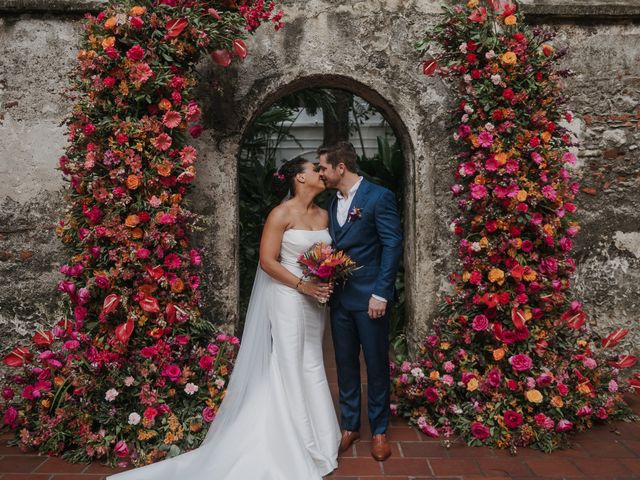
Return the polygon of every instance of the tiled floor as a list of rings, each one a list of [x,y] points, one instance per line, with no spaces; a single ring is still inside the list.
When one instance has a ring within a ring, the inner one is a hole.
[[[375,462],[370,455],[370,431],[363,427],[362,440],[339,458],[339,468],[326,480],[417,480],[422,479],[475,480],[587,480],[640,480],[640,423],[599,426],[575,437],[575,446],[571,449],[547,455],[534,450],[520,449],[515,457],[506,452],[484,448],[473,448],[457,443],[448,450],[395,417],[388,432],[393,454],[386,462]],[[20,452],[17,448],[5,447],[3,440],[0,445],[0,480],[102,480],[105,476],[119,470],[107,468],[98,463],[86,464],[71,464],[57,459]],[[325,344],[327,372],[334,399],[337,391],[335,365],[328,338]],[[640,400],[630,396],[635,412],[640,412]],[[5,440],[10,437],[5,433],[0,439]]]

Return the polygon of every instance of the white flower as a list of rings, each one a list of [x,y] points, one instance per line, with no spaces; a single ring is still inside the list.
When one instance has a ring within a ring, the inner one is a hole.
[[[464,109],[465,113],[470,114],[474,112],[474,110],[472,106],[468,104],[465,104]]]
[[[461,119],[462,124],[463,123],[467,123],[469,119],[469,115],[468,114],[464,114]]]
[[[486,131],[493,132],[495,130],[495,126],[491,123],[489,122],[487,123],[486,123],[484,128],[485,128]]]
[[[465,74],[464,76],[463,74],[463,79],[466,83],[470,83],[472,82],[472,78],[470,74]]]
[[[119,394],[119,392],[114,388],[110,388],[105,394],[105,399],[110,402],[114,400]]]
[[[128,387],[134,384],[134,378],[131,376],[127,376],[124,380],[124,385]]]
[[[496,54],[495,54],[494,50],[489,50],[485,55],[486,59],[491,60],[489,59],[495,58]]]
[[[462,43],[461,45],[460,43],[459,50],[463,53],[467,53],[467,45],[466,43]]]
[[[479,242],[473,242],[471,245],[471,249],[476,252],[479,252],[482,248]]]
[[[455,222],[451,222],[449,225],[449,228],[451,232],[455,232],[456,228],[456,224]]]
[[[424,373],[421,368],[416,367],[411,370],[411,374],[416,378],[424,378]]]
[[[140,422],[141,418],[141,417],[138,413],[134,412],[133,412],[129,415],[128,419],[128,423],[131,425],[136,425]]]
[[[198,391],[199,387],[193,383],[187,383],[184,390],[188,395],[192,395]]]
[[[226,382],[222,379],[217,379],[214,383],[218,389],[222,389],[224,387],[225,383]]]
[[[493,75],[490,77],[493,84],[496,85],[500,84],[502,81],[501,76],[497,74],[495,75]]]

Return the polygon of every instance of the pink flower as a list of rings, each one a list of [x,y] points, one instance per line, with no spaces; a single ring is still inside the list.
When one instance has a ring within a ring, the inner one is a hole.
[[[195,148],[191,146],[185,146],[180,152],[180,157],[182,165],[185,166],[191,165],[196,159],[197,155],[197,152]]]
[[[482,423],[476,421],[471,424],[471,432],[474,437],[480,440],[484,440],[488,438],[490,434],[489,428]]]
[[[485,186],[484,185],[476,184],[472,184],[470,188],[471,190],[471,197],[476,200],[479,200],[485,198],[487,194],[487,190]]]
[[[542,192],[544,196],[548,199],[552,201],[555,201],[557,197],[557,191],[552,187],[548,185],[547,185],[542,188]]]
[[[173,381],[177,381],[180,377],[181,373],[181,370],[179,366],[174,364],[170,364],[165,367],[162,371],[162,376],[166,377]]]
[[[505,423],[508,428],[513,429],[517,428],[523,424],[523,418],[521,414],[515,411],[509,410],[504,413],[504,419]]]
[[[488,385],[489,385],[494,388],[496,388],[500,386],[501,380],[501,374],[499,369],[495,368],[488,372],[486,381]]]
[[[480,133],[478,137],[478,141],[480,145],[481,146],[485,148],[491,147],[492,144],[493,146],[494,139],[493,134],[487,131],[484,131]]]
[[[433,426],[432,425],[426,424],[421,429],[424,434],[430,437],[435,438],[439,437],[439,433],[437,429]]]
[[[162,133],[152,140],[152,144],[159,150],[163,151],[168,150],[171,146],[172,142],[172,138],[166,133]]]
[[[189,134],[194,138],[198,138],[202,133],[204,128],[200,125],[192,125],[188,130]]]
[[[596,417],[601,420],[605,420],[608,418],[608,414],[605,408],[603,407],[599,407],[596,412]]]
[[[114,447],[114,454],[119,458],[124,458],[128,456],[129,454],[129,449],[127,443],[123,440],[119,440]]]
[[[486,21],[487,15],[486,7],[479,7],[481,8],[476,8],[469,16],[468,18],[473,22],[479,23],[483,23]]]
[[[515,372],[524,372],[529,370],[533,366],[533,362],[531,358],[526,354],[517,354],[509,358],[509,362]]]
[[[18,412],[16,408],[12,406],[10,406],[5,412],[3,418],[5,424],[10,426],[14,425],[16,421],[18,416]]]
[[[424,396],[428,402],[433,403],[438,401],[440,397],[439,396],[438,391],[433,387],[427,387],[424,392]]]
[[[555,428],[556,432],[566,432],[572,429],[573,427],[573,423],[568,420],[564,419],[559,421]]]
[[[213,365],[214,358],[211,356],[207,355],[203,355],[199,360],[199,366],[204,370],[209,370]]]
[[[150,407],[146,408],[143,414],[143,417],[147,420],[153,422],[158,414],[159,413],[157,409],[153,407]]]
[[[179,126],[182,120],[181,115],[175,111],[171,110],[166,112],[163,118],[163,124],[169,128],[175,128]]]
[[[215,416],[215,412],[211,407],[207,407],[203,409],[202,413],[203,419],[207,422],[212,422],[214,419],[216,415]]]
[[[160,217],[159,222],[160,224],[171,225],[169,224],[174,224],[177,218],[173,215],[168,213],[165,213]]]
[[[547,430],[549,430],[553,429],[554,425],[554,420],[542,413],[540,413],[535,416],[536,425],[543,428]]]
[[[190,101],[187,107],[185,114],[185,118],[187,122],[196,122],[200,119],[201,115],[201,110],[198,105],[194,101]]]
[[[173,253],[169,253],[164,259],[164,262],[163,262],[165,266],[172,269],[176,269],[180,267],[181,265],[181,260],[179,256]]]
[[[145,54],[145,50],[141,47],[138,45],[134,45],[136,46],[131,47],[126,53],[127,58],[133,61],[137,61],[141,60],[144,56]]]
[[[472,322],[472,328],[476,331],[485,331],[488,327],[489,324],[488,319],[485,315],[480,314],[475,316]]]
[[[190,259],[192,264],[196,266],[200,265],[201,263],[201,257],[199,253],[196,249],[192,249],[189,253]]]

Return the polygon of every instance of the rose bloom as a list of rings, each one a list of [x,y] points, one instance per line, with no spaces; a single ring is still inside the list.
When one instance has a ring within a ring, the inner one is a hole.
[[[509,51],[509,52],[504,53],[501,58],[502,62],[507,65],[515,65],[517,62],[517,55],[513,52]]]
[[[480,314],[475,316],[472,323],[472,328],[476,331],[483,331],[487,329],[489,324],[487,317],[484,315]]]
[[[556,432],[566,432],[572,429],[573,427],[573,423],[568,420],[564,419],[559,421],[555,428]]]
[[[538,404],[542,402],[543,398],[543,397],[542,393],[535,389],[531,390],[528,390],[525,394],[526,397],[529,402]]]
[[[139,45],[135,45],[128,50],[126,54],[127,58],[133,61],[137,61],[141,60],[144,56],[145,54],[145,50],[141,47]]]
[[[543,428],[547,430],[549,430],[553,429],[554,425],[554,420],[542,413],[540,413],[535,416],[536,425]]]
[[[517,354],[509,358],[509,362],[515,372],[524,372],[529,370],[533,365],[533,361],[528,355],[524,354]]]
[[[215,410],[209,407],[207,407],[203,409],[202,414],[204,420],[208,422],[212,422],[214,419],[216,415]]]
[[[504,272],[500,269],[496,268],[492,268],[489,273],[488,276],[489,281],[493,283],[497,283],[501,286],[503,282],[504,284],[505,276]]]
[[[128,456],[129,454],[129,449],[127,443],[123,440],[119,440],[114,447],[114,454],[119,458],[124,458]]]
[[[119,393],[116,389],[112,388],[111,387],[105,394],[105,399],[110,402],[112,402],[119,394]]]
[[[488,372],[486,380],[486,383],[492,387],[496,388],[500,386],[501,380],[501,374],[499,369],[495,368]]]
[[[484,440],[488,438],[490,434],[489,428],[480,422],[475,421],[471,425],[471,432],[473,436],[480,440]]]
[[[504,419],[505,423],[508,428],[513,429],[518,428],[523,422],[523,418],[521,414],[515,411],[509,410],[504,413]]]
[[[162,372],[162,376],[166,377],[173,381],[177,381],[180,377],[181,373],[181,371],[180,367],[174,364],[170,364],[165,367]]]
[[[424,392],[424,397],[431,403],[433,403],[439,400],[439,395],[437,391],[434,387],[428,387]]]

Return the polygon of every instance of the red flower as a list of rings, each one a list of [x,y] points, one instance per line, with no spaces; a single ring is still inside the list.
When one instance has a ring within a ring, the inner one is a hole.
[[[490,432],[489,428],[482,423],[476,421],[471,424],[471,432],[473,436],[480,440],[485,440],[490,436]]]
[[[509,101],[510,101],[514,98],[515,94],[513,90],[510,88],[505,88],[502,93],[502,97]]]
[[[145,50],[141,47],[138,45],[136,45],[132,47],[126,52],[127,59],[134,61],[138,61],[142,59],[145,55]]]
[[[439,396],[438,391],[433,387],[427,387],[424,392],[424,396],[428,402],[433,403],[438,401],[440,397]]]
[[[468,17],[472,22],[483,23],[486,21],[487,15],[486,7],[479,7],[474,10]]]
[[[233,42],[233,47],[234,51],[239,58],[244,59],[246,58],[248,51],[246,46],[242,39],[235,39]]]
[[[168,21],[166,25],[167,32],[167,36],[171,37],[175,37],[179,36],[186,27],[187,27],[188,23],[185,19],[181,18],[176,18],[178,19],[173,19]]]
[[[33,356],[27,348],[19,346],[14,348],[11,352],[4,357],[3,362],[7,365],[11,367],[20,367],[29,362]]]
[[[433,76],[438,66],[437,62],[434,60],[428,60],[430,61],[425,61],[423,64],[423,71],[424,75],[431,76]]]
[[[507,427],[511,429],[515,429],[519,427],[519,426],[523,424],[523,416],[519,413],[515,411],[509,410],[504,413],[504,420]]]
[[[212,52],[211,56],[215,63],[224,67],[228,67],[231,63],[231,57],[228,50],[223,49],[219,49]]]

